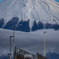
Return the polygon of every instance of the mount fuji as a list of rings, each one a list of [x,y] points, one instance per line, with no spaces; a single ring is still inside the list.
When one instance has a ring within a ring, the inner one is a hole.
[[[46,28],[44,29],[52,28],[56,30],[58,30],[59,28],[59,3],[54,0],[2,0],[4,1],[0,2],[0,28],[9,29],[11,29],[12,30],[14,26],[17,26],[17,29],[15,30],[18,30],[26,32],[35,31],[39,29],[43,29]]]

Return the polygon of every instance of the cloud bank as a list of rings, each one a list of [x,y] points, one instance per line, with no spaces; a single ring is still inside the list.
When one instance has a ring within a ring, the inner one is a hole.
[[[27,32],[16,31],[15,34],[15,43],[17,48],[20,48],[31,53],[36,54],[36,52],[38,52],[43,55],[44,53],[44,31],[46,31],[45,36],[45,46],[46,44],[45,49],[46,53],[50,52],[49,51],[57,53],[59,53],[59,45],[58,47],[59,43],[59,31],[56,31],[52,29],[48,29],[46,30],[40,30],[33,32],[25,33]],[[9,44],[10,39],[10,35],[11,37],[13,35],[13,31],[11,30],[0,29],[0,56],[5,55],[7,55],[9,52],[10,47],[9,49],[10,45],[9,46],[10,42]],[[13,37],[12,39],[12,50],[13,48]],[[13,50],[12,51],[13,53]]]

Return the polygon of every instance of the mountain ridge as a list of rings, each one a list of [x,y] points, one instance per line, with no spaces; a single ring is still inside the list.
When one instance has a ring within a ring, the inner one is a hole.
[[[6,25],[12,18],[17,17],[19,18],[18,24],[21,20],[25,21],[28,21],[28,18],[30,20],[29,25],[30,28],[34,27],[33,26],[34,20],[35,22],[36,20],[37,26],[39,22],[42,22],[43,25],[48,23],[49,24],[53,24],[51,25],[58,24],[59,26],[59,11],[58,13],[59,9],[59,3],[54,0],[9,0],[11,1],[6,0],[2,2],[1,2],[0,6],[1,4],[0,9],[0,19],[3,18],[4,18],[4,22],[3,27],[7,26]],[[2,13],[1,14],[1,12],[2,12]]]
[[[27,32],[34,31],[42,29],[50,29],[59,30],[59,25],[57,24],[48,24],[50,23],[43,24],[43,23],[39,21],[37,24],[35,20],[33,23],[32,29],[31,27],[30,29],[29,22],[30,24],[30,19],[28,19],[28,21],[21,20],[19,23],[19,18],[17,17],[13,17],[10,21],[9,20],[5,26],[3,26],[4,24],[4,19],[1,19],[0,24],[0,28],[13,30],[14,27],[17,26],[16,30],[19,31]]]

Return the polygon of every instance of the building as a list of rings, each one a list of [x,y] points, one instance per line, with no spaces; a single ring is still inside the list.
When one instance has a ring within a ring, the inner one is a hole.
[[[46,58],[41,55],[37,53],[37,55],[35,55],[26,51],[23,50],[15,47],[14,55],[14,59],[48,59]]]

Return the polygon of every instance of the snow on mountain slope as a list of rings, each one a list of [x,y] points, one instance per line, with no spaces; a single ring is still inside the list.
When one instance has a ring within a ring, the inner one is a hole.
[[[30,29],[33,25],[34,20],[37,22],[42,21],[40,22],[46,23],[57,24],[55,23],[59,24],[59,3],[53,0],[5,0],[1,2],[0,3],[0,18],[4,18],[5,24],[10,20],[12,19],[10,18],[17,17],[19,18],[19,22],[21,20],[28,21],[26,20],[30,19]]]

